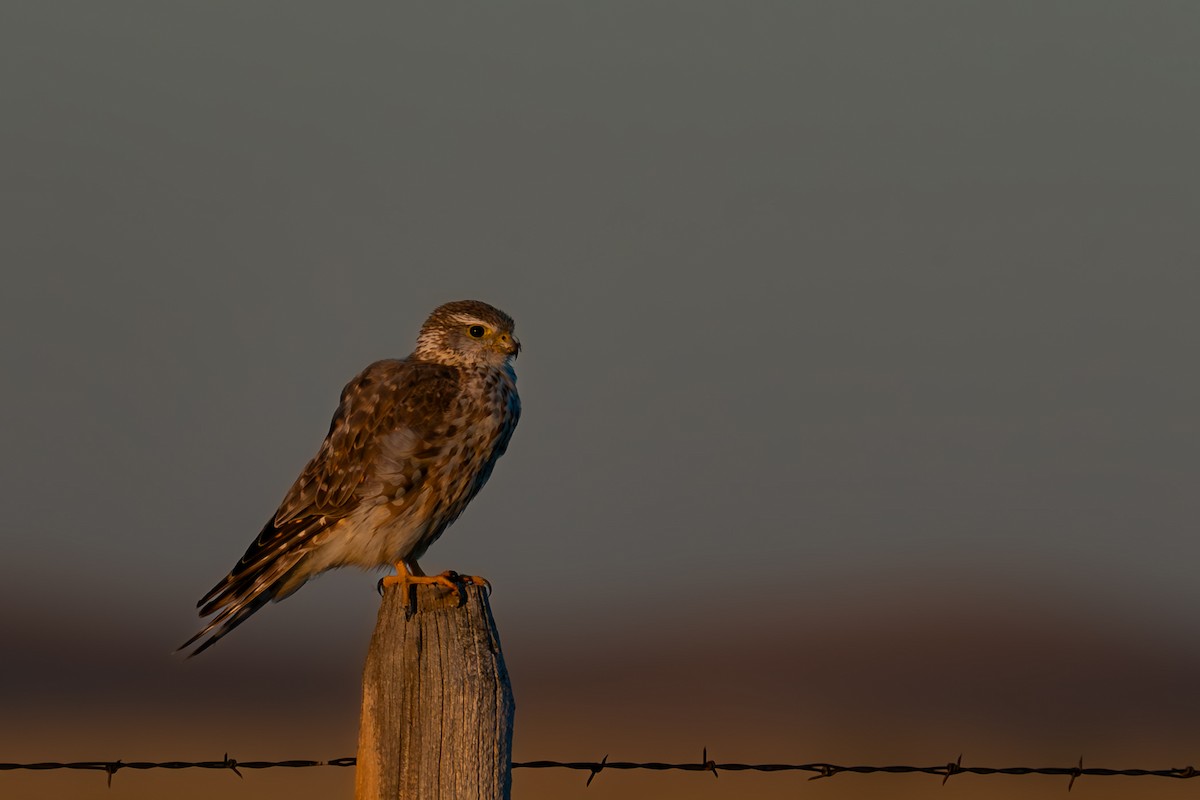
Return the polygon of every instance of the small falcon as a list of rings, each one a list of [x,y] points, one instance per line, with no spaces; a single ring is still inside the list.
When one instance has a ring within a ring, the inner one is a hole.
[[[461,582],[482,583],[482,579],[451,573],[427,577],[416,563],[432,543],[452,524],[488,480],[498,458],[505,452],[521,412],[512,363],[520,349],[511,316],[480,301],[456,301],[437,307],[423,324],[413,353],[404,360],[389,359],[371,364],[345,387],[325,441],[287,494],[279,508],[228,575],[199,601],[200,617],[214,615],[204,628],[180,647],[181,651],[204,639],[188,657],[206,650],[269,601],[281,601],[321,572],[343,566],[373,568],[395,564],[397,575],[384,578],[382,584],[399,584],[406,593],[411,584],[434,583],[459,590]]]

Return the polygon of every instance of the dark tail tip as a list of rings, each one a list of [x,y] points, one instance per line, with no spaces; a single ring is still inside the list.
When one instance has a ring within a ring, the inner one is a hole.
[[[229,606],[223,610],[199,632],[181,645],[175,652],[178,653],[186,649],[205,637],[210,636],[185,657],[189,659],[206,650],[241,624],[271,599],[271,595],[265,592],[242,604]]]

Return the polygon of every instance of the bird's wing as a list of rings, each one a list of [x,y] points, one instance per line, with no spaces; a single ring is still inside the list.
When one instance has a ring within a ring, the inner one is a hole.
[[[354,509],[357,499],[356,494],[367,478],[383,436],[398,431],[417,440],[438,435],[448,407],[459,391],[460,375],[456,368],[433,363],[389,360],[373,363],[345,387],[328,433],[318,453],[307,465],[279,507],[273,520],[276,526],[307,516],[317,515],[340,518]]]
[[[284,579],[314,545],[317,536],[353,512],[367,493],[380,490],[377,482],[371,480],[384,441],[391,444],[385,460],[395,466],[397,442],[407,442],[406,448],[418,461],[425,450],[431,450],[429,443],[445,436],[447,413],[459,391],[460,375],[456,368],[431,363],[389,360],[373,363],[346,386],[324,442],[289,491],[273,518],[269,520],[230,573],[198,602],[201,617],[216,614],[205,629],[182,647],[186,647],[210,631],[216,632],[191,655],[201,652],[243,621],[266,602],[294,591],[298,583],[283,591]],[[411,471],[390,469],[390,484]],[[425,470],[413,469],[409,481],[419,480]]]

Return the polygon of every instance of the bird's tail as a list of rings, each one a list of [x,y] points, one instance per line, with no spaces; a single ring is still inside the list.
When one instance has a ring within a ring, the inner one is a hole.
[[[324,526],[324,518],[317,520],[308,520],[306,525],[289,531],[276,527],[273,521],[267,523],[262,532],[231,572],[207,593],[197,604],[201,618],[216,614],[205,627],[178,648],[178,653],[205,639],[186,657],[191,658],[210,647],[243,622],[268,602],[290,595],[304,581],[289,580],[290,574],[308,552],[307,544],[312,534]]]

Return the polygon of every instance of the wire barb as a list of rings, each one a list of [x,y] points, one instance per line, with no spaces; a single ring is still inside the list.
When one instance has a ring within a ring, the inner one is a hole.
[[[961,768],[962,755],[961,752],[955,762],[948,763],[945,767],[945,773],[943,777],[942,783],[943,787],[951,776],[958,774],[962,771]]]
[[[606,754],[598,764],[592,765],[591,772],[585,784],[585,788],[590,786],[593,780],[604,768],[606,766],[608,755]]]
[[[838,773],[842,768],[827,764],[817,764],[812,765],[813,769],[817,774],[809,778],[810,781],[819,779],[832,777]]]
[[[1071,776],[1068,785],[1068,792],[1070,792],[1077,778],[1083,774],[1083,757],[1081,756],[1075,769],[1071,772]]]

